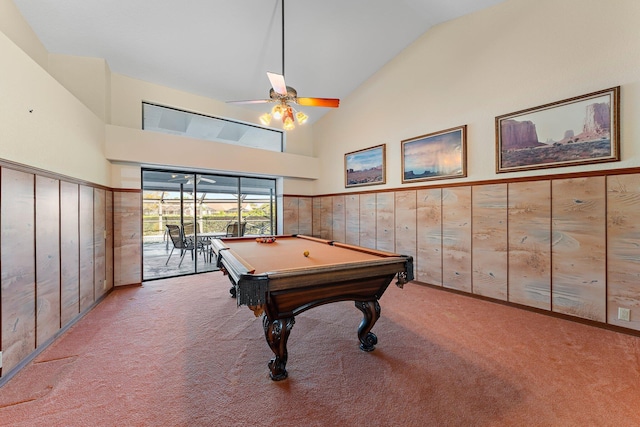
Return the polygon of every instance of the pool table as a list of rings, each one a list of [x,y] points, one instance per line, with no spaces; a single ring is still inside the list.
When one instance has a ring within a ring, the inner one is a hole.
[[[379,299],[395,276],[399,287],[413,279],[413,260],[411,256],[395,254],[302,235],[286,235],[268,239],[248,237],[212,239],[212,247],[219,267],[223,273],[228,275],[232,285],[230,292],[237,300],[238,306],[246,305],[258,316],[263,315],[263,327],[267,343],[275,355],[268,364],[271,379],[277,381],[287,378],[287,341],[297,315],[309,309],[328,303],[347,300],[354,301],[356,306],[363,314],[357,333],[362,351],[373,351],[377,342],[377,336],[370,331],[380,316]]]

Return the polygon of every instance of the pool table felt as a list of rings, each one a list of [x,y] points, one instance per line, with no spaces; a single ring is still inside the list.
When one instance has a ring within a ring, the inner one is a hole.
[[[279,237],[274,243],[260,243],[252,239],[228,241],[223,242],[227,246],[255,269],[254,274],[301,268],[316,267],[366,261],[384,258],[378,255],[305,239],[293,237]],[[308,257],[303,256],[305,251],[309,251]]]

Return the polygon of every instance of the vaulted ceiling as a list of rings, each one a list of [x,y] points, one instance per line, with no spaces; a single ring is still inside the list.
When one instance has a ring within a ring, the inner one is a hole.
[[[13,0],[27,21],[50,53],[105,58],[113,72],[223,101],[268,98],[270,86],[266,71],[282,73],[282,0],[75,0],[51,1]],[[285,75],[287,84],[296,88],[300,97],[346,98],[349,94],[416,39],[435,25],[496,4],[504,0],[285,0]],[[321,116],[327,108],[304,108],[313,120]]]

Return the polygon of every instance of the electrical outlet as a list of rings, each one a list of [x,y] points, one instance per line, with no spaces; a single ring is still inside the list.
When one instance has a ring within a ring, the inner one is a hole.
[[[618,309],[618,319],[621,320],[626,321],[630,321],[630,311],[632,311],[628,308],[624,308],[620,307]]]
[[[107,280],[105,278],[103,281],[103,289],[106,290],[108,286]]]
[[[0,370],[2,367],[2,351],[0,351]]]

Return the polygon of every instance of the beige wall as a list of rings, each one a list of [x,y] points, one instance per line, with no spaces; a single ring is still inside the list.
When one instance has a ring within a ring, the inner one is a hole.
[[[509,0],[496,6],[437,26],[426,33],[342,102],[339,110],[333,111],[314,126],[314,145],[322,167],[320,179],[316,182],[315,195],[344,191],[344,153],[387,143],[387,184],[376,188],[411,187],[401,184],[401,140],[462,125],[468,124],[468,178],[459,181],[505,178],[495,174],[495,117],[504,114],[621,85],[621,162],[582,167],[565,167],[552,171],[557,173],[636,166],[640,164],[638,144],[640,129],[637,113],[640,103],[640,39],[637,27],[640,20],[640,2],[633,0]],[[509,173],[509,177],[549,174],[549,170]]]
[[[0,158],[32,166],[98,184],[107,185],[111,182],[109,162],[105,159],[103,150],[104,136],[104,124],[101,120],[4,34],[0,32],[0,51],[2,55],[2,67],[0,67],[0,105]]]
[[[48,53],[45,48],[36,35],[28,25],[13,2],[9,0],[2,0],[0,3],[0,30],[22,50],[27,53],[30,57],[44,69],[48,69]]]
[[[111,73],[106,60],[99,58],[91,58],[66,55],[59,55],[49,54],[49,73],[100,118],[104,123],[109,123],[111,112],[110,106],[111,82]]]
[[[284,190],[300,191],[310,195],[313,181],[319,177],[319,162],[313,155],[311,127],[299,127],[285,136],[285,153],[279,153],[259,150],[226,144],[141,131],[142,105],[143,101],[169,106],[215,117],[231,117],[244,122],[257,123],[258,112],[226,104],[222,102],[112,73],[111,84],[111,126],[107,126],[106,143],[106,157],[120,164],[118,171],[122,176],[114,175],[112,185],[125,188],[138,188],[140,186],[129,187],[133,183],[126,177],[139,173],[141,163],[213,170],[222,172],[237,173],[247,172],[268,176],[284,176]]]

